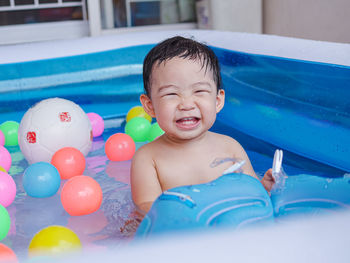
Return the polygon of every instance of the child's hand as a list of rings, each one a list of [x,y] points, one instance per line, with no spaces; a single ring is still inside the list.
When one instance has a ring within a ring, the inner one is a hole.
[[[271,169],[267,170],[262,179],[261,182],[265,189],[270,193],[270,192],[272,188],[275,183],[275,180],[272,174],[272,169],[270,168]]]

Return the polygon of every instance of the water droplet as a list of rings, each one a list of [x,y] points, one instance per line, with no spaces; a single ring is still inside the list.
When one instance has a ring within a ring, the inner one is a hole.
[[[327,183],[329,183],[333,182],[333,179],[332,178],[328,178],[326,179]]]

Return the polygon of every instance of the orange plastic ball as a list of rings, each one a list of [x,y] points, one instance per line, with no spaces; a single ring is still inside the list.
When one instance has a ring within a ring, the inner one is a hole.
[[[61,179],[69,179],[73,177],[74,176],[82,175],[85,169],[86,163],[85,157],[84,156],[78,149],[71,147],[65,147],[55,152],[51,159],[51,164],[55,166],[57,169],[60,175]]]
[[[10,248],[5,245],[0,243],[0,263],[2,262],[13,263],[18,262],[17,256],[16,255],[11,248]]]
[[[88,176],[81,175],[79,176],[75,176],[67,181],[63,186],[61,192],[61,201],[64,209],[72,216],[77,216],[90,214],[96,211],[100,208],[102,201],[103,196],[101,187],[100,187],[99,183],[92,178]]]
[[[135,143],[132,138],[128,135],[123,133],[117,133],[109,137],[105,145],[105,152],[109,160],[114,161],[126,161],[132,159],[136,149]]]

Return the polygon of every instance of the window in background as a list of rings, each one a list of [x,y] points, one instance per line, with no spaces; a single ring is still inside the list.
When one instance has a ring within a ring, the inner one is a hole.
[[[102,24],[103,29],[119,28],[124,27],[131,27],[153,25],[175,24],[180,23],[192,23],[196,22],[195,0],[101,0]]]
[[[85,9],[85,0],[13,0],[0,0],[0,26],[14,25],[38,23],[47,22],[68,21],[75,20],[86,20]]]

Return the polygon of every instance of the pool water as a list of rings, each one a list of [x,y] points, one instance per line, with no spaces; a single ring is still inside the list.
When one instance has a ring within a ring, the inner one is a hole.
[[[103,192],[103,201],[100,209],[96,212],[92,214],[83,216],[70,216],[63,208],[60,199],[60,189],[54,196],[47,198],[35,198],[27,196],[24,191],[22,184],[22,176],[24,171],[28,165],[18,147],[8,147],[14,162],[9,172],[13,177],[17,186],[17,194],[14,202],[7,208],[11,218],[11,226],[9,234],[2,242],[10,246],[19,257],[26,257],[28,245],[34,234],[43,228],[52,225],[61,225],[66,226],[71,229],[79,236],[84,248],[89,250],[96,249],[112,249],[119,245],[130,240],[139,223],[140,218],[136,211],[131,199],[129,173],[131,161],[119,162],[112,162],[108,160],[104,152],[104,145],[109,136],[118,132],[123,132],[123,128],[120,126],[106,129],[103,135],[94,139],[91,151],[86,158],[86,168],[84,175],[92,176],[100,185]],[[62,187],[66,180],[62,180],[61,187]],[[123,120],[114,120],[116,123]]]
[[[70,216],[62,207],[59,192],[51,198],[34,198],[26,195],[21,182],[23,173],[28,165],[18,147],[8,147],[14,162],[9,172],[13,177],[17,186],[17,195],[13,204],[7,208],[12,220],[10,232],[3,242],[12,248],[19,258],[27,257],[27,248],[34,234],[43,228],[52,225],[63,225],[73,230],[80,238],[85,250],[112,250],[131,241],[136,230],[142,218],[136,211],[131,198],[130,185],[130,167],[131,161],[113,162],[108,160],[104,151],[104,145],[106,141],[113,133],[124,132],[125,117],[106,119],[107,128],[101,137],[94,138],[91,151],[86,158],[86,169],[84,174],[92,177],[101,185],[103,192],[103,201],[100,209],[93,214],[82,216]],[[341,176],[344,172],[294,155],[286,152],[284,168],[288,175],[294,175],[302,173],[306,173],[318,175]],[[273,154],[268,154],[272,146],[266,146],[264,142],[255,140],[255,148],[246,147],[247,152],[258,175],[262,176],[267,169],[271,167]],[[213,127],[214,131],[225,133],[235,137],[243,136],[219,121]],[[136,143],[138,147],[144,143]],[[62,181],[61,187],[66,182]],[[315,170],[316,165],[319,169]]]

